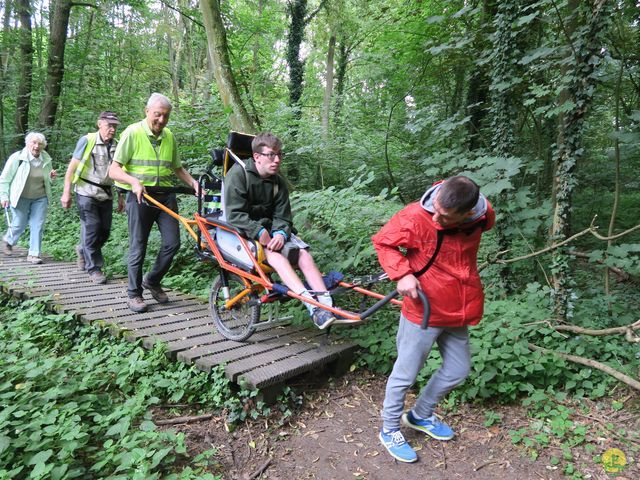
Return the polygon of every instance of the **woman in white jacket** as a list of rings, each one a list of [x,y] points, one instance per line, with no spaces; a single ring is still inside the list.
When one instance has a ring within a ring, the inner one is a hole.
[[[30,242],[27,261],[34,264],[43,263],[40,257],[42,233],[48,206],[51,196],[51,180],[55,178],[57,174],[52,168],[51,158],[44,150],[47,144],[43,133],[31,132],[25,137],[25,148],[12,154],[7,160],[0,176],[0,201],[4,209],[11,207],[12,215],[11,224],[3,237],[2,250],[5,255],[11,255],[13,246],[17,243],[20,236],[29,224],[30,232]]]

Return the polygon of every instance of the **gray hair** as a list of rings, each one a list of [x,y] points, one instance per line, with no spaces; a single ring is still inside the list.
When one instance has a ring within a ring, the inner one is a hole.
[[[47,142],[45,137],[44,134],[37,132],[30,132],[26,135],[25,140],[25,146],[27,146],[32,140],[36,140],[39,144],[43,146],[43,148],[47,146]]]
[[[159,103],[163,106],[171,110],[172,106],[171,102],[168,97],[160,93],[153,92],[147,101],[146,108],[150,108],[154,105]]]

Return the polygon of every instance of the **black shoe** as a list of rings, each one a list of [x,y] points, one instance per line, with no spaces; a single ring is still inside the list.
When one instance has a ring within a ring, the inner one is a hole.
[[[133,311],[137,313],[142,313],[148,311],[148,305],[146,304],[141,296],[137,296],[129,299],[127,303],[128,307]]]
[[[107,283],[107,279],[105,275],[99,270],[95,270],[89,274],[90,278],[93,283],[100,284],[105,284]]]
[[[83,272],[86,268],[85,258],[83,252],[82,248],[79,244],[75,246],[76,256],[77,254],[76,262],[77,268]]]
[[[150,292],[152,296],[158,303],[163,304],[168,303],[169,299],[167,295],[164,291],[161,286],[158,285],[156,286],[148,284],[145,278],[142,282],[142,287],[146,289]]]

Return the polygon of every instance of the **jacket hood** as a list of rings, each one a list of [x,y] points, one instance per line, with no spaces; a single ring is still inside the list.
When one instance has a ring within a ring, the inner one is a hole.
[[[420,204],[424,210],[430,213],[434,213],[433,201],[438,191],[441,187],[443,183],[438,183],[427,190],[420,200]],[[470,223],[477,220],[487,213],[487,201],[483,194],[480,192],[478,200],[473,209],[473,215],[464,221],[463,223]]]

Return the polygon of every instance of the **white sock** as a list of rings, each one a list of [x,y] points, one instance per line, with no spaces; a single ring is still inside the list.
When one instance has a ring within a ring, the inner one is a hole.
[[[327,291],[319,293],[317,295],[318,302],[325,306],[332,307],[333,307],[333,303],[331,295]]]
[[[308,290],[305,289],[297,293],[301,296],[315,300],[315,299]],[[316,306],[306,302],[303,302],[310,314],[313,314],[313,312],[317,307]]]

